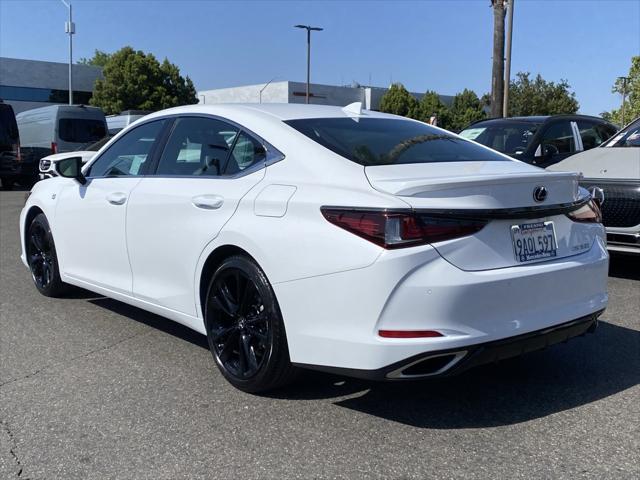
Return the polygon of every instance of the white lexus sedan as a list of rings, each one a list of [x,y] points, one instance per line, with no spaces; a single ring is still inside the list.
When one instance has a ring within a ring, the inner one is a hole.
[[[36,288],[46,296],[62,296],[69,285],[79,286],[172,319],[207,336],[215,362],[226,379],[245,392],[262,392],[289,383],[302,367],[373,379],[407,379],[454,374],[478,365],[542,348],[593,330],[607,303],[607,250],[599,209],[573,173],[548,173],[433,126],[396,116],[362,110],[359,104],[346,106],[270,105],[185,106],[148,115],[120,132],[83,168],[79,157],[60,161],[59,176],[35,185],[21,214],[22,260],[31,272]]]

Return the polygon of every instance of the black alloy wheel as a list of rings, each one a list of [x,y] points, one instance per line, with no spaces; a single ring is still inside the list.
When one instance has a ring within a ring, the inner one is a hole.
[[[51,232],[48,222],[44,214],[38,214],[33,220],[29,226],[25,240],[27,260],[34,283],[39,292],[46,296],[55,297],[61,295],[66,289],[66,285],[60,280],[59,270],[54,241]]]
[[[294,376],[295,368],[290,364],[283,322],[275,296],[263,272],[251,259],[241,256],[234,256],[224,261],[215,272],[209,286],[205,308],[208,341],[217,366],[228,381],[241,390],[254,393],[273,389],[290,382]]]

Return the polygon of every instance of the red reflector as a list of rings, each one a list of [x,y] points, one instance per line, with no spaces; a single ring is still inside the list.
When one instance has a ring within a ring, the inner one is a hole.
[[[51,145],[51,150],[52,154],[56,154],[57,152],[57,144],[54,142],[52,142]]]
[[[379,330],[379,336],[386,338],[426,338],[441,337],[443,336],[440,332],[428,330]]]

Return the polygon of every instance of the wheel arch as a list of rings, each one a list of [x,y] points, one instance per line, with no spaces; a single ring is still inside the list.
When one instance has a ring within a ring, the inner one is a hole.
[[[207,291],[211,277],[220,264],[226,259],[235,255],[240,255],[248,257],[255,262],[261,269],[259,262],[248,252],[244,249],[236,245],[230,244],[225,244],[217,247],[209,254],[203,265],[200,275],[198,285],[198,295],[199,305],[202,312],[203,322],[205,322],[204,313]]]
[[[22,239],[26,249],[27,241],[27,234],[30,225],[33,220],[37,215],[42,214],[46,215],[42,209],[36,205],[32,205],[25,215],[24,227],[22,233]]]

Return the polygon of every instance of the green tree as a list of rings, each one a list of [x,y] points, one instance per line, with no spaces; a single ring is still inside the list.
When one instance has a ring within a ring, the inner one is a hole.
[[[78,62],[79,64],[95,66],[104,68],[111,56],[112,55],[102,51],[96,49],[94,52],[94,56],[90,58],[80,58]]]
[[[627,75],[626,90],[626,100],[624,103],[624,120],[622,113],[622,107],[611,111],[602,113],[603,117],[621,126],[640,116],[640,56],[634,56],[631,60],[631,66]],[[623,94],[623,79],[617,79],[612,89],[613,93]]]
[[[379,108],[381,112],[390,113],[407,117],[416,118],[418,114],[418,102],[406,89],[401,83],[394,83],[383,96],[381,99]]]
[[[178,68],[166,59],[161,65],[154,55],[135,50],[127,46],[112,54],[108,54],[103,70],[104,78],[96,81],[90,104],[102,108],[106,114],[115,114],[127,109],[136,109],[153,111],[180,105],[197,103],[196,91],[192,82],[189,77],[182,77]],[[96,52],[96,57],[104,52]]]
[[[452,131],[457,132],[463,129],[471,123],[487,117],[482,104],[476,93],[471,90],[465,89],[462,92],[457,94],[454,98],[449,112],[450,116],[449,122],[446,128]]]
[[[567,80],[562,80],[558,83],[545,81],[539,74],[532,80],[529,72],[518,72],[515,79],[510,83],[508,112],[509,116],[520,116],[566,114],[575,114],[579,108],[579,104],[575,97],[575,93],[571,92]]]
[[[427,123],[434,114],[437,118],[438,127],[447,128],[450,122],[449,109],[441,100],[439,95],[434,91],[427,91],[418,103],[415,118]]]

